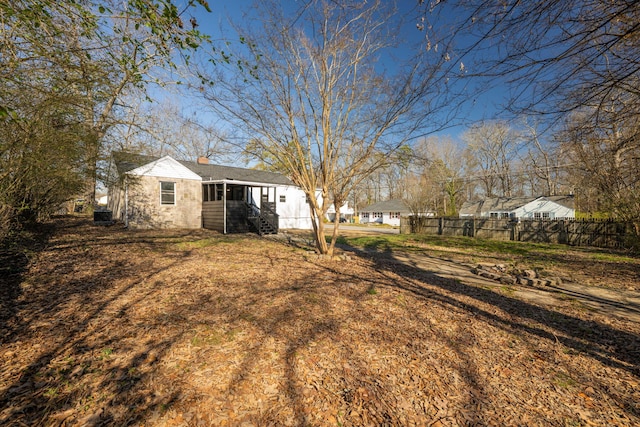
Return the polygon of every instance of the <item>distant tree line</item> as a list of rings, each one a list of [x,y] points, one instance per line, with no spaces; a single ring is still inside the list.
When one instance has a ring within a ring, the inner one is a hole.
[[[640,225],[640,81],[640,2],[622,0],[452,0],[419,3],[408,11],[394,2],[304,1],[285,7],[279,1],[256,1],[249,25],[235,24],[234,47],[216,48],[193,15],[194,8],[210,10],[206,0],[136,0],[15,0],[0,3],[0,194],[0,231],[4,233],[47,217],[69,198],[82,197],[92,204],[106,152],[113,148],[180,157],[218,156],[232,144],[261,167],[282,171],[310,195],[320,188],[326,202],[311,204],[319,252],[331,252],[336,235],[327,246],[321,220],[329,207],[349,201],[360,207],[383,198],[404,198],[417,209],[454,215],[464,201],[482,197],[575,193],[579,210],[610,215]],[[513,94],[501,119],[471,124],[459,141],[429,136],[448,127],[466,99],[499,82]],[[203,124],[197,114],[166,102],[149,108],[150,86],[165,87],[183,82],[204,106],[219,115],[220,124]],[[394,50],[410,40],[413,50]],[[393,64],[379,61],[391,53]]]

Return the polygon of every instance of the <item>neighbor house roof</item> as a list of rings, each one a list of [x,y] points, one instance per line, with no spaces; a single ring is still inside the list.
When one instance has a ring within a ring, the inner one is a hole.
[[[232,180],[244,182],[284,185],[295,185],[287,177],[279,173],[259,170],[226,166],[211,164],[200,164],[195,161],[177,161],[181,164],[202,178],[203,181],[215,181]],[[153,162],[159,159],[158,157],[122,152],[114,152],[113,157],[118,173],[121,174],[131,171],[139,167]]]
[[[508,198],[504,197],[488,198],[480,201],[470,202],[465,202],[460,210],[460,215],[479,215],[483,212],[511,212],[529,203],[539,199],[547,199],[570,209],[574,209],[574,195],[564,195],[562,196],[548,196],[526,197],[518,197]]]
[[[398,199],[393,199],[395,200],[390,200],[378,202],[371,205],[365,208],[360,210],[360,212],[395,212],[408,213],[412,211],[409,208],[403,201]]]
[[[485,199],[481,207],[482,211],[503,212],[509,212],[517,209],[537,199],[537,197],[515,197],[511,198],[491,198]]]
[[[560,195],[558,196],[545,196],[544,198],[570,209],[575,209],[575,199],[574,195]]]

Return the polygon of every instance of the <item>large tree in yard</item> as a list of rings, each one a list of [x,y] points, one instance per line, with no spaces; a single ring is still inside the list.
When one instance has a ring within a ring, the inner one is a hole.
[[[96,166],[103,138],[108,130],[118,119],[115,112],[124,107],[125,96],[135,90],[143,89],[150,82],[163,83],[163,77],[158,70],[177,67],[178,51],[186,55],[207,37],[198,31],[195,20],[191,25],[182,21],[189,8],[199,5],[209,9],[205,0],[189,0],[179,8],[173,0],[85,0],[14,0],[0,2],[0,114],[3,130],[0,134],[0,207],[2,225],[19,224],[24,217],[39,219],[58,209],[61,202],[82,192],[77,183],[83,181],[88,202],[93,203],[96,179]]]
[[[454,77],[444,49],[438,51],[414,47],[409,54],[397,48],[404,42],[400,39],[405,22],[393,2],[307,1],[294,13],[286,14],[279,2],[262,2],[258,18],[252,21],[252,28],[242,30],[246,44],[246,55],[237,53],[237,63],[256,64],[243,74],[216,78],[217,83],[203,90],[215,109],[243,130],[248,141],[247,150],[257,158],[272,165],[305,191],[311,209],[317,249],[320,253],[331,254],[336,241],[340,215],[338,211],[331,241],[327,244],[323,219],[331,204],[339,209],[363,179],[389,162],[393,155],[427,127],[432,130],[437,126],[437,114],[454,92],[444,92],[447,77]]]

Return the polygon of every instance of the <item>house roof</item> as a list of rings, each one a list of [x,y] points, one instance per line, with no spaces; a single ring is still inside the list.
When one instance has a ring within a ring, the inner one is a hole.
[[[575,199],[574,195],[561,195],[557,196],[545,196],[544,198],[551,201],[570,209],[575,209]]]
[[[373,204],[365,208],[360,210],[360,212],[395,212],[408,213],[412,211],[409,208],[402,200],[398,199],[394,199],[392,200],[382,201]]]
[[[511,212],[535,200],[544,199],[554,202],[570,209],[574,209],[575,204],[573,195],[563,195],[561,196],[546,196],[505,198],[507,197],[488,198],[480,201],[470,202],[465,202],[461,208],[459,214],[462,215],[479,215],[483,212]]]
[[[501,197],[496,198],[491,198],[485,199],[481,207],[482,211],[501,212],[509,212],[517,209],[537,199],[537,197],[515,197],[511,198]]]
[[[282,174],[268,171],[259,170],[234,167],[210,164],[199,164],[195,162],[183,161],[179,162],[200,176],[205,181],[235,180],[247,182],[273,184],[286,185],[294,185],[291,180]]]
[[[294,185],[290,179],[280,173],[258,170],[210,164],[199,164],[194,161],[177,161],[181,164],[202,178],[203,181],[214,181],[231,180],[245,182],[270,184],[285,185]],[[114,152],[113,157],[117,171],[120,175],[160,159],[158,157],[121,152]]]

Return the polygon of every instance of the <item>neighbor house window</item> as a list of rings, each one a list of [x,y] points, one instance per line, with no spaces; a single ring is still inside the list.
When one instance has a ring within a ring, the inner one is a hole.
[[[506,219],[510,218],[509,217],[509,213],[508,212],[505,212],[501,213],[501,218]]]
[[[175,205],[175,182],[160,182],[161,194],[161,205]]]
[[[279,200],[281,203],[285,203],[286,201],[286,197],[285,195],[281,195],[279,196]]]
[[[534,219],[539,219],[537,220],[541,219],[542,216],[540,212],[534,212]]]
[[[550,219],[550,212],[542,212],[542,218],[544,219],[548,219],[546,220]]]
[[[491,212],[490,214],[490,218],[498,218],[498,215],[500,215],[496,212]]]
[[[382,212],[373,212],[373,218],[382,218],[383,216]]]
[[[369,219],[369,214],[368,212],[365,212],[361,213],[363,219]]]
[[[400,212],[390,212],[390,218],[392,219],[396,219],[400,218]]]

